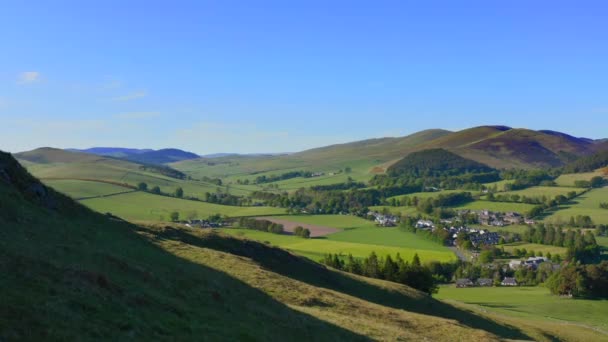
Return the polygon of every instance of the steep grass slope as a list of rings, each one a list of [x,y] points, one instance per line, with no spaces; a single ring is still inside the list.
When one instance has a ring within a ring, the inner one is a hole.
[[[446,305],[407,287],[343,274],[294,256],[282,250],[246,240],[230,238],[215,233],[162,227],[139,227],[94,213],[39,183],[6,154],[2,153],[0,159],[0,263],[2,298],[0,309],[0,340],[84,340],[150,339],[173,340],[195,339],[224,340],[320,340],[419,339],[446,340],[453,337],[461,339],[492,340],[499,335],[518,338],[527,336],[518,330]]]
[[[46,187],[30,175],[8,154],[0,153],[0,264],[2,300],[0,307],[0,339],[4,341],[25,340],[219,340],[233,341],[298,340],[356,341],[373,340],[490,341],[506,339],[548,341],[557,339],[560,323],[544,323],[538,326],[528,321],[505,324],[500,316],[491,318],[438,301],[408,287],[392,283],[355,276],[332,270],[279,249],[209,231],[137,226],[92,212],[66,197]],[[567,335],[559,340],[599,340],[602,334],[569,326]]]

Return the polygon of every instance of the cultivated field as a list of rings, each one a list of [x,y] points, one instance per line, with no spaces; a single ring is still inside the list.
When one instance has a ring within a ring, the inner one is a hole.
[[[441,287],[436,297],[451,303],[459,302],[465,304],[476,311],[491,314],[495,314],[499,317],[505,317],[515,318],[511,322],[517,326],[532,326],[541,327],[547,324],[555,325],[554,329],[559,329],[552,334],[560,337],[575,340],[585,341],[585,336],[591,341],[608,340],[608,300],[590,300],[563,298],[551,295],[548,289],[543,287],[514,287],[466,288],[462,289],[451,286]],[[593,337],[586,335],[594,332],[600,334]]]
[[[110,212],[115,215],[130,220],[163,221],[167,221],[171,212],[176,211],[179,213],[181,218],[185,218],[194,213],[196,218],[205,218],[211,215],[216,214],[226,215],[232,217],[273,215],[282,214],[286,211],[280,208],[266,207],[247,207],[229,206],[162,196],[139,192],[125,194],[108,197],[83,200],[80,202],[92,209],[103,213]]]
[[[314,260],[318,260],[328,253],[351,254],[356,257],[366,257],[373,251],[380,255],[389,255],[395,256],[398,252],[406,260],[410,260],[416,252],[423,262],[434,260],[443,261],[456,259],[454,254],[447,248],[422,238],[412,233],[400,231],[396,228],[384,228],[376,227],[373,222],[352,216],[342,215],[319,215],[317,216],[282,216],[277,219],[293,222],[293,225],[302,225],[311,224],[326,227],[332,227],[340,231],[320,238],[312,239],[304,239],[289,235],[280,235],[244,229],[225,229],[224,231],[230,234],[235,234],[260,241],[267,241],[274,245],[287,249],[308,257]]]
[[[516,249],[526,249],[526,251],[533,251],[538,254],[541,251],[545,256],[548,252],[554,255],[558,254],[564,256],[567,250],[565,247],[552,246],[548,245],[528,243],[520,242],[515,243],[502,245],[502,246],[506,252],[512,253]]]
[[[562,206],[560,210],[547,217],[544,221],[551,222],[555,222],[559,221],[566,222],[572,217],[579,215],[586,215],[590,216],[595,224],[608,224],[608,209],[603,209],[598,206],[602,202],[608,202],[608,186],[600,189],[594,189],[575,199],[574,204],[570,205]]]

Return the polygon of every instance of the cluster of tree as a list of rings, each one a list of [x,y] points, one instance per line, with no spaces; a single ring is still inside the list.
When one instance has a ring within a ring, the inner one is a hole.
[[[310,171],[293,171],[285,173],[278,175],[271,175],[267,176],[265,175],[259,176],[255,178],[254,183],[257,184],[269,183],[284,180],[295,178],[299,177],[308,178],[312,177],[314,173]]]
[[[438,208],[450,207],[468,203],[474,200],[470,192],[463,192],[459,193],[441,194],[435,197],[431,197],[423,200],[419,200],[417,206],[416,206],[419,211],[426,214],[430,214]],[[439,216],[446,216],[439,213]]]
[[[500,249],[494,246],[483,246],[479,254],[478,258],[478,262],[482,263],[483,264],[487,264],[493,262],[495,259],[502,258],[506,255],[504,249]]]
[[[558,246],[567,248],[566,260],[577,260],[586,263],[592,263],[599,260],[601,251],[596,241],[594,234],[589,231],[584,233],[580,230],[570,230],[564,231],[560,228],[550,226],[538,225],[540,226],[528,228],[521,236],[522,241],[533,243]]]
[[[449,232],[445,230],[441,229],[428,230],[426,229],[420,229],[416,228],[416,223],[421,217],[413,217],[407,216],[402,218],[399,228],[401,230],[413,233],[426,239],[437,243],[442,245],[446,245],[451,239]]]
[[[143,182],[139,182],[137,186],[137,189],[141,191],[149,192],[154,194],[173,197],[183,198],[184,196],[184,192],[182,188],[181,187],[177,187],[172,193],[162,192],[159,186],[155,186],[151,188],[149,188],[147,183]]]
[[[186,179],[187,175],[179,171],[164,165],[144,164],[139,166],[139,170],[147,171],[163,175],[169,177],[177,179]]]
[[[608,202],[601,202],[599,205],[600,208],[603,209],[608,209]]]
[[[383,197],[382,192],[376,189],[358,189],[346,191],[317,191],[310,189],[300,189],[292,193],[282,193],[254,192],[250,195],[252,199],[262,200],[267,205],[279,207],[288,208],[288,211],[295,212],[304,210],[310,213],[325,214],[348,213],[360,216],[366,214],[368,206],[380,205]]]
[[[529,187],[541,185],[544,186],[552,186],[556,184],[552,181],[559,175],[558,171],[551,169],[547,170],[543,169],[523,170],[521,169],[512,169],[508,170],[505,170],[500,173],[500,178],[504,180],[514,180],[514,182],[510,182],[504,185],[504,191],[511,191],[524,189]]]
[[[495,170],[485,165],[469,159],[464,158],[458,155],[443,149],[431,149],[412,153],[402,159],[389,167],[387,171],[390,176],[403,176],[407,175],[417,177],[431,177],[460,175],[470,173],[487,173]]]
[[[577,180],[573,183],[576,187],[587,188],[598,188],[602,187],[608,183],[603,177],[599,176],[595,176],[590,180],[589,181],[585,180]]]
[[[596,228],[596,235],[601,236],[608,236],[608,225],[598,225]]]
[[[365,188],[366,184],[362,182],[356,182],[351,178],[349,176],[347,182],[333,184],[312,186],[310,189],[314,191],[321,191],[342,190],[348,190]]]
[[[304,228],[300,226],[297,226],[294,230],[294,235],[295,235],[299,237],[306,238],[306,239],[310,238],[310,231],[308,228]]]
[[[589,172],[593,171],[597,169],[608,165],[608,150],[604,150],[590,156],[582,157],[575,161],[565,166],[562,170],[566,173],[572,173]]]
[[[524,248],[521,249],[515,248],[512,253],[513,257],[520,258],[541,257],[545,257],[550,260],[554,262],[559,263],[563,260],[562,256],[558,254],[556,254],[552,255],[549,251],[545,256],[541,251],[535,253],[534,249],[529,251]]]
[[[553,198],[552,199],[544,195],[542,196],[529,197],[525,195],[521,196],[517,194],[504,194],[489,192],[486,198],[488,201],[499,202],[518,202],[522,203],[544,205],[547,207],[554,207],[554,206],[568,203],[569,201],[577,196],[577,194],[575,191],[571,191],[564,195],[558,195]]]
[[[578,263],[572,263],[563,267],[549,278],[546,283],[547,286],[553,294],[557,295],[577,297],[608,298],[608,261],[603,261],[599,264],[585,265]]]
[[[282,234],[284,231],[284,226],[267,220],[241,217],[238,221],[239,227],[277,234]]]
[[[568,223],[569,226],[574,227],[585,228],[594,227],[594,225],[593,221],[590,216],[586,215],[578,215],[576,216],[571,216]]]
[[[498,263],[486,264],[460,263],[454,273],[454,279],[467,278],[475,281],[480,278],[493,279],[493,286],[499,286],[505,277],[514,277],[519,285],[535,286],[546,282],[554,272],[553,265],[548,262],[541,264],[535,269],[524,267],[515,270],[505,267]]]
[[[248,205],[250,201],[245,198],[238,196],[233,195],[226,193],[216,192],[218,193],[212,193],[206,192],[204,201],[206,202],[220,204],[224,205],[239,206]]]
[[[398,253],[394,260],[389,254],[385,258],[379,257],[373,251],[368,258],[358,259],[349,254],[344,261],[338,254],[327,254],[321,262],[331,267],[348,272],[365,276],[372,278],[383,279],[404,284],[430,294],[437,292],[437,284],[429,267],[422,265],[417,254],[415,254],[411,263],[403,260]]]

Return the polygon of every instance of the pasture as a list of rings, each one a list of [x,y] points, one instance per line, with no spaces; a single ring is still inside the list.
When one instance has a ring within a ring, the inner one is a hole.
[[[529,243],[521,242],[517,242],[503,245],[502,246],[506,252],[512,253],[516,249],[526,249],[527,252],[533,251],[538,254],[541,251],[545,256],[548,252],[554,255],[558,254],[564,256],[568,250],[564,247],[561,247],[548,245]]]
[[[602,202],[608,202],[608,187],[598,189],[594,189],[574,199],[573,204],[561,206],[559,210],[553,213],[544,220],[547,222],[568,222],[570,218],[579,215],[586,215],[590,216],[594,224],[608,224],[608,209],[603,209],[598,206]]]
[[[568,193],[573,191],[578,194],[582,193],[586,190],[585,188],[563,187],[536,186],[534,187],[526,188],[527,189],[505,192],[501,194],[506,195],[518,195],[522,198],[524,196],[530,198],[541,197],[554,198],[559,195],[567,196]]]
[[[397,200],[401,200],[405,197],[407,197],[411,198],[416,197],[419,199],[434,198],[440,195],[445,195],[455,193],[469,192],[473,195],[475,195],[479,193],[478,191],[460,190],[440,190],[442,191],[426,192],[418,192],[404,195],[400,195],[391,197],[388,198],[388,200],[394,199],[393,198]]]
[[[89,199],[79,201],[83,204],[94,210],[104,213],[109,212],[115,215],[128,220],[163,221],[167,221],[171,212],[176,211],[180,214],[180,218],[186,218],[190,215],[194,215],[197,218],[205,218],[214,214],[219,214],[231,217],[276,215],[285,213],[285,210],[280,208],[266,207],[247,207],[229,206],[203,202],[187,200],[150,194],[142,192],[135,192],[110,197]]]
[[[494,211],[499,212],[518,212],[523,214],[527,212],[534,207],[534,205],[522,203],[500,202],[494,202],[482,200],[477,200],[475,201],[454,207],[452,209],[486,210]]]
[[[608,300],[591,300],[564,298],[551,295],[548,289],[544,287],[492,287],[458,288],[451,286],[442,286],[435,297],[450,303],[457,302],[464,303],[477,310],[485,312],[490,312],[522,319],[522,322],[531,321],[537,322],[544,321],[569,325],[575,325],[603,331],[607,340],[608,338]]]
[[[374,211],[381,212],[386,208],[389,212],[396,215],[405,216],[414,216],[418,214],[418,211],[416,207],[404,206],[395,207],[389,206],[371,206],[373,207],[369,207],[369,209]]]
[[[496,232],[503,231],[517,233],[522,234],[530,227],[527,225],[521,224],[523,225],[509,225],[501,227],[491,226],[481,226],[476,228],[478,228],[487,230],[492,232]]]
[[[582,173],[568,174],[561,175],[554,181],[560,186],[569,187],[573,187],[575,182],[581,180],[588,181],[597,176],[605,176],[604,172],[597,170],[598,171]]]
[[[101,182],[77,180],[46,180],[44,183],[58,191],[63,193],[75,199],[77,199],[89,197],[104,196],[133,190],[129,188]]]
[[[317,225],[336,228],[341,231],[320,238],[306,239],[288,235],[280,235],[244,229],[225,229],[226,233],[241,235],[254,240],[267,241],[277,246],[288,249],[315,260],[319,259],[328,253],[341,253],[345,255],[351,254],[356,257],[367,257],[373,251],[380,255],[390,255],[395,256],[398,252],[405,260],[410,260],[414,254],[418,253],[423,262],[432,260],[445,261],[456,259],[454,255],[448,248],[422,238],[412,233],[401,231],[397,228],[384,228],[378,227],[372,222],[354,216],[342,215],[298,215],[296,216],[281,216],[276,218],[297,223]]]
[[[495,186],[497,191],[501,192],[504,191],[505,191],[505,185],[510,184],[514,182],[513,180],[503,180],[495,182],[487,183],[483,184],[488,188],[492,188]]]

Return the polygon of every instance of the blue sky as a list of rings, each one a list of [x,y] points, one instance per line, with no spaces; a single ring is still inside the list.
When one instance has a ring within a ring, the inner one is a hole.
[[[284,152],[380,136],[400,136],[430,128],[458,129],[487,124],[558,130],[578,136],[608,138],[608,3],[602,1],[251,1],[103,1],[3,2],[0,14],[0,149],[16,152],[43,146],[65,147],[118,146],[148,148],[177,147],[203,154],[218,152]]]

